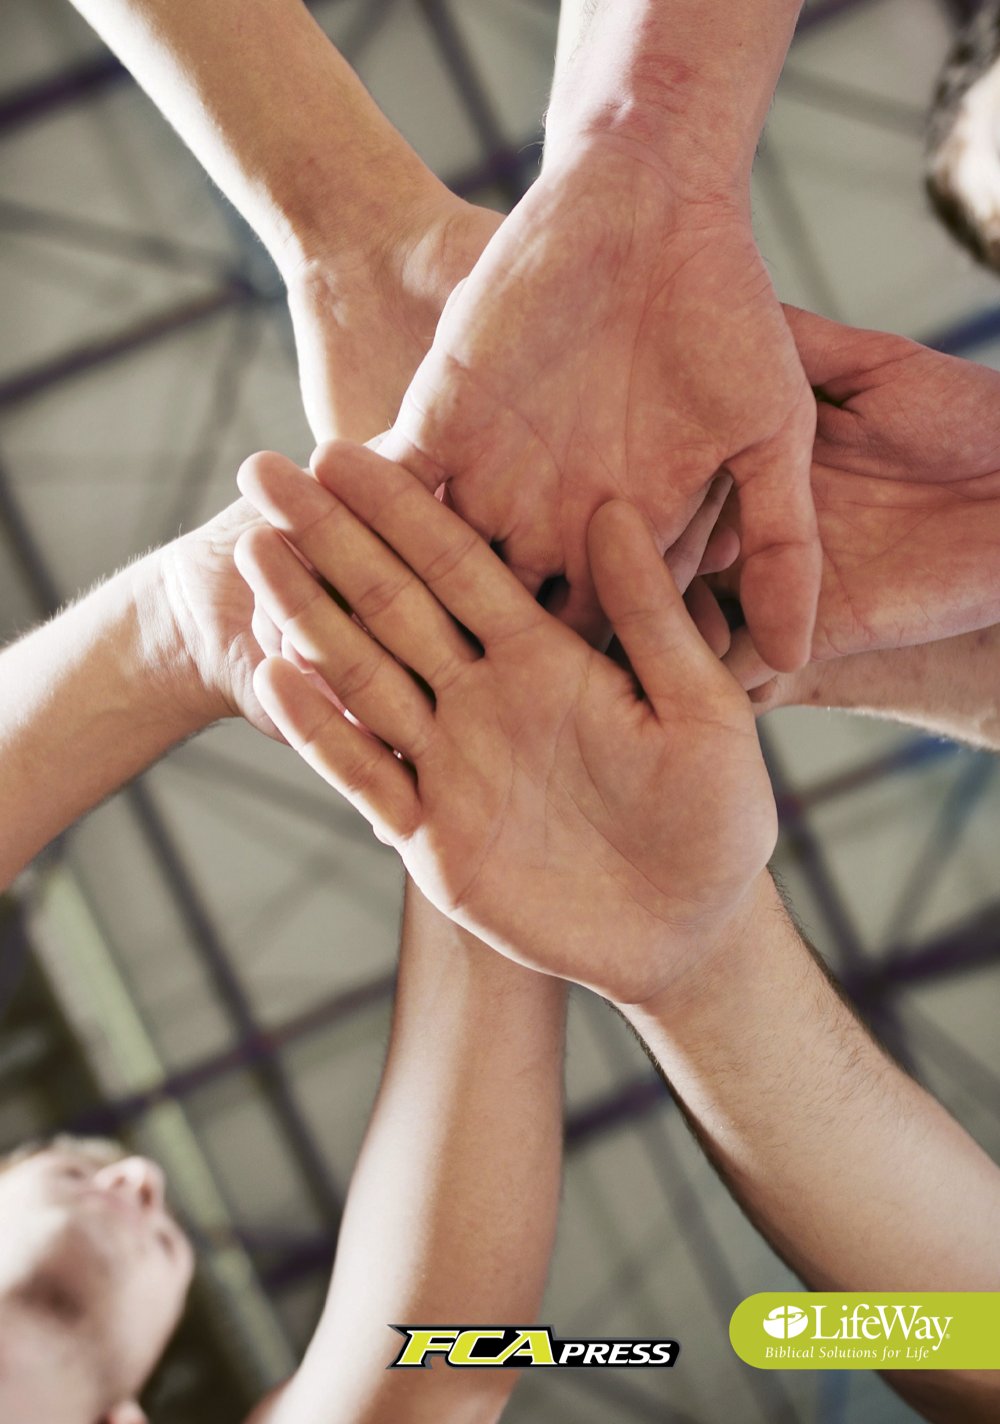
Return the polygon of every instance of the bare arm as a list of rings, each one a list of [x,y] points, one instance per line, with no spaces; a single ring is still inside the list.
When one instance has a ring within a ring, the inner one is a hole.
[[[624,1009],[688,1110],[702,1144],[744,1209],[794,1269],[816,1290],[998,1290],[1000,1280],[1000,1170],[941,1106],[887,1058],[836,992],[787,917],[769,876],[764,875],[746,910],[688,981],[643,1005]],[[1000,1400],[1000,1381],[992,1374],[902,1372],[892,1375],[893,1386],[934,1420],[994,1420]],[[961,1182],[961,1211],[955,1211],[956,1182]]]
[[[368,439],[391,422],[405,387],[430,342],[445,299],[478,256],[500,218],[452,197],[384,116],[300,0],[73,0],[138,79],[216,181],[260,235],[288,284],[308,416],[319,439],[335,432]]]
[[[252,1416],[253,1424],[404,1424],[485,1424],[498,1418],[517,1377],[512,1371],[448,1369],[386,1371],[402,1343],[389,1324],[534,1323],[546,1281],[558,1207],[561,1168],[564,984],[508,962],[438,913],[410,883],[407,888],[397,997],[390,1048],[379,1096],[350,1188],[327,1306],[304,1363],[285,1391]]]
[[[219,718],[242,713],[260,729],[275,734],[252,692],[252,673],[262,655],[249,630],[253,602],[232,563],[232,547],[255,518],[242,500],[217,516],[205,526],[130,565],[59,614],[0,653],[0,885],[6,885],[46,843],[176,744]]]
[[[812,665],[798,673],[775,677],[751,694],[759,714],[781,706],[797,705],[837,708],[890,719],[985,749],[1000,750],[1000,626],[995,626],[928,644],[859,654]]]
[[[1000,1284],[1000,1171],[946,1112],[887,1059],[841,1001],[785,915],[766,870],[778,823],[747,699],[699,637],[643,523],[627,504],[609,504],[591,521],[589,547],[599,591],[635,675],[631,679],[545,614],[454,514],[378,455],[346,448],[331,451],[317,473],[339,501],[321,521],[325,489],[260,462],[240,472],[245,489],[403,662],[429,680],[434,701],[328,597],[315,595],[301,566],[275,532],[257,531],[240,544],[236,557],[291,646],[342,694],[353,713],[416,766],[416,782],[390,752],[338,716],[295,668],[275,657],[257,670],[257,691],[294,746],[369,817],[438,902],[505,954],[595,988],[620,1006],[664,1066],[718,1166],[749,1213],[811,1285],[852,1289],[996,1289]],[[938,1373],[935,1379],[903,1377],[897,1386],[937,1421],[988,1420],[997,1413],[997,1377]],[[445,608],[478,638],[481,656],[444,616]]]
[[[415,377],[383,449],[432,488],[447,480],[455,509],[504,555],[532,593],[552,575],[564,575],[570,590],[562,617],[594,640],[604,628],[586,554],[586,528],[595,509],[608,498],[624,497],[643,509],[664,549],[680,536],[712,476],[722,467],[733,473],[743,522],[743,602],[759,648],[777,667],[794,668],[806,661],[818,588],[819,548],[807,475],[816,407],[750,225],[749,176],[756,143],[798,12],[799,0],[762,0],[736,7],[721,0],[599,0],[573,48],[574,10],[560,39],[559,72],[548,111],[543,172],[490,244],[438,327],[432,348]]]
[[[679,195],[699,204],[721,193],[743,203],[754,152],[801,6],[801,0],[762,0],[735,7],[721,0],[572,0],[561,13],[555,89],[547,121],[546,163],[567,158],[566,143],[605,134],[648,146],[652,156],[666,159],[676,176]]]

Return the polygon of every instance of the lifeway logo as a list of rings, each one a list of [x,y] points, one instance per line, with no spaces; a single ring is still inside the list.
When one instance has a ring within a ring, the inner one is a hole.
[[[772,1310],[763,1321],[763,1328],[770,1336],[781,1339],[798,1337],[809,1325],[809,1318],[805,1311],[795,1306],[779,1306]]]
[[[404,1337],[404,1344],[389,1368],[429,1368],[434,1356],[444,1356],[449,1366],[463,1368],[583,1367],[672,1367],[681,1351],[677,1340],[592,1340],[561,1340],[554,1338],[550,1327],[478,1326],[413,1326],[393,1325],[393,1329]]]
[[[948,1327],[954,1318],[922,1313],[920,1305],[884,1304],[872,1306],[860,1301],[849,1315],[847,1305],[842,1306],[839,1321],[828,1305],[814,1305],[808,1308],[815,1320],[810,1340],[892,1341],[894,1336],[902,1341],[927,1341],[929,1350],[936,1353],[947,1336]],[[774,1338],[789,1339],[802,1335],[810,1323],[809,1313],[800,1307],[790,1305],[773,1308],[762,1321],[764,1330]]]

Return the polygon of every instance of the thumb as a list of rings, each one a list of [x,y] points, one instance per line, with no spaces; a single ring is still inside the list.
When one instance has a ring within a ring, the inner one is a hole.
[[[671,574],[658,553],[651,529],[640,511],[622,501],[610,501],[597,510],[588,529],[588,548],[592,573],[598,596],[639,682],[658,716],[664,718],[675,715],[679,704],[694,701],[703,706],[705,693],[734,690],[733,682],[696,629]]]

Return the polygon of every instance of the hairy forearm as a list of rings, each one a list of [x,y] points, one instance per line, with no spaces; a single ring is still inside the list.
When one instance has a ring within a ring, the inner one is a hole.
[[[90,0],[73,2],[137,78],[217,182],[265,242],[286,277],[303,261],[336,254],[345,271],[376,268],[408,209],[445,192],[376,106],[360,81],[299,0]]]
[[[158,552],[128,567],[67,610],[0,653],[0,884],[6,885],[42,847],[84,813],[176,743],[212,720],[163,599]]]
[[[717,1165],[745,1207],[799,1273],[815,1288],[996,1289],[1000,1283],[1000,1254],[983,1246],[1000,1238],[1000,1171],[937,1103],[886,1056],[835,991],[790,920],[768,875],[755,888],[753,906],[708,973],[628,1015],[690,1111]],[[961,1217],[949,1210],[959,1178],[963,1183]]]
[[[299,1376],[288,1391],[287,1418],[325,1424],[443,1424],[447,1420],[490,1421],[498,1417],[515,1381],[503,1371],[385,1371],[402,1343],[389,1324],[532,1323],[540,1305],[555,1231],[561,1168],[562,1058],[566,986],[503,959],[442,917],[410,884],[407,892],[397,1000],[388,1058],[376,1106],[350,1188],[327,1309]]]
[[[888,718],[985,749],[1000,750],[1000,625],[937,642],[905,648],[860,654],[813,665],[794,675],[778,677],[754,695],[759,713],[788,705],[830,707]]]
[[[557,78],[547,122],[546,165],[568,158],[583,137],[602,136],[637,145],[650,156],[666,163],[682,198],[702,202],[713,195],[744,200],[754,151],[794,28],[802,0],[762,0],[737,6],[718,0],[573,0],[560,24]]]
[[[684,1104],[705,1150],[749,1216],[808,1285],[814,1289],[998,1290],[1000,1283],[1000,1171],[944,1109],[889,1060],[837,994],[787,916],[768,875],[756,888],[754,907],[705,976],[657,1002],[625,1010]],[[902,1374],[892,1384],[935,1419],[987,1419],[976,1401],[983,1397],[997,1409],[997,1386],[985,1377],[936,1374],[933,1380]]]

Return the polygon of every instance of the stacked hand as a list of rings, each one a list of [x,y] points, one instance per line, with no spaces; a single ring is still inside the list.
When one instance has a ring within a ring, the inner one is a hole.
[[[744,216],[727,203],[679,204],[666,171],[609,143],[592,142],[575,160],[544,174],[503,225],[448,309],[382,450],[418,475],[430,490],[446,483],[455,508],[502,556],[531,592],[555,574],[570,584],[565,620],[590,637],[596,636],[604,619],[588,564],[587,531],[596,508],[613,497],[628,500],[647,515],[661,552],[678,538],[717,471],[730,471],[737,489],[743,524],[743,604],[761,653],[783,669],[802,665],[808,654],[820,561],[807,477],[816,408],[786,324]]]
[[[399,467],[360,447],[336,445],[318,463],[319,484],[276,455],[256,457],[241,470],[240,487],[274,527],[250,530],[237,545],[237,561],[265,614],[281,632],[285,654],[317,671],[364,730],[343,717],[287,657],[269,657],[253,679],[260,702],[291,744],[369,818],[381,838],[397,846],[413,879],[439,908],[499,950],[535,968],[580,980],[620,1002],[641,1002],[678,979],[704,949],[733,933],[773,847],[777,821],[747,699],[699,636],[641,515],[621,501],[603,506],[590,522],[588,552],[598,596],[633,666],[632,677],[543,610],[473,531]],[[335,587],[355,618],[321,588],[287,543]]]
[[[1000,580],[996,575],[996,551],[1000,535],[1000,373],[970,362],[939,354],[900,337],[848,328],[796,309],[785,309],[806,370],[820,397],[812,479],[823,552],[823,577],[811,658],[817,661],[942,639],[1000,622]],[[746,633],[737,634],[728,663],[746,687],[760,686],[772,677],[772,670],[757,656]],[[739,561],[717,581],[726,591],[741,592]]]

